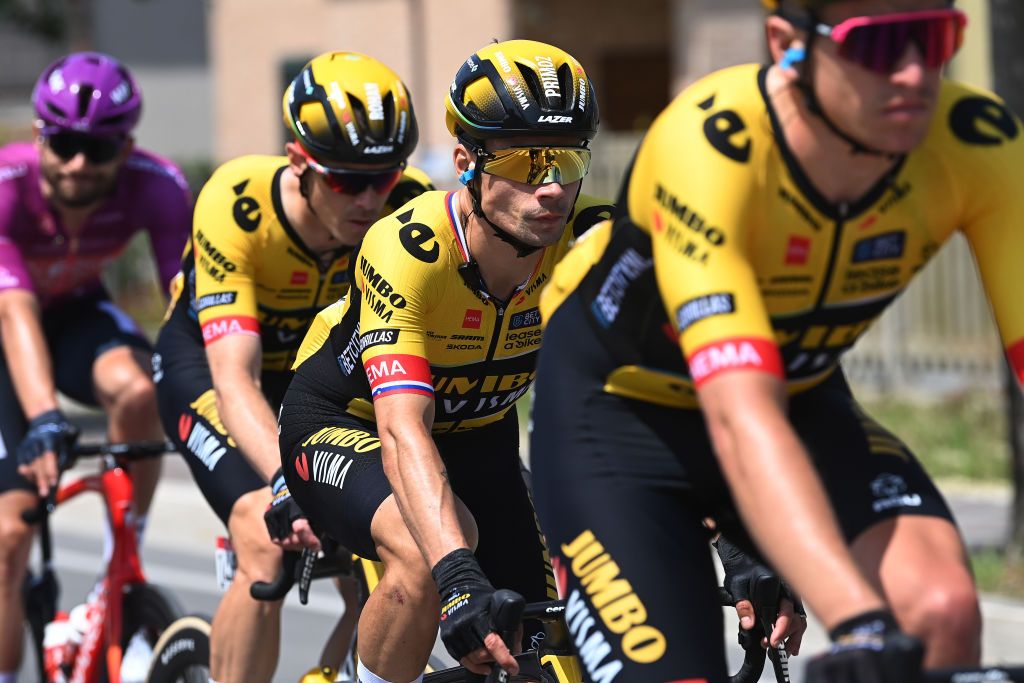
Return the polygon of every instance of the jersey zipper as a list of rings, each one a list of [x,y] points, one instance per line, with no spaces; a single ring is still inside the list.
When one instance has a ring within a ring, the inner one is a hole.
[[[822,286],[814,310],[820,309],[826,297],[832,282],[836,264],[836,258],[841,244],[843,227],[844,227],[849,210],[849,205],[845,202],[838,205],[838,218],[835,224],[835,232],[825,276],[822,281]]]
[[[497,300],[485,292],[479,292],[484,298],[484,303],[493,305],[496,311],[496,319],[492,331],[492,337],[489,348],[481,365],[482,371],[480,374],[481,378],[487,377],[487,370],[493,362],[493,355],[496,350],[506,308],[504,304],[497,303]],[[449,431],[454,432],[457,428],[464,420],[460,419],[453,422],[452,426]],[[476,398],[478,399],[483,396],[481,391]]]

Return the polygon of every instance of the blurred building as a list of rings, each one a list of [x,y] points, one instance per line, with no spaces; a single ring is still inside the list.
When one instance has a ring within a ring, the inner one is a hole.
[[[602,136],[611,131],[642,131],[683,84],[717,64],[761,59],[760,10],[752,0],[573,0],[554,3],[543,0],[310,0],[293,0],[287,4],[263,0],[214,0],[210,11],[211,61],[215,83],[216,157],[225,158],[248,151],[275,151],[282,137],[279,102],[285,83],[310,56],[332,49],[354,50],[375,56],[396,70],[410,86],[422,132],[417,161],[431,169],[448,169],[451,143],[443,124],[443,97],[462,60],[490,41],[520,37],[552,42],[579,58],[596,84],[602,112]],[[728,33],[703,39],[702,25],[728,27]]]

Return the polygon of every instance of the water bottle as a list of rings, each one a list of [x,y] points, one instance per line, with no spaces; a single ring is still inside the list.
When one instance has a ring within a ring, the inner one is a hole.
[[[46,680],[50,683],[66,683],[81,641],[81,633],[70,623],[68,613],[58,611],[53,621],[45,625],[43,643],[44,654],[43,663]]]

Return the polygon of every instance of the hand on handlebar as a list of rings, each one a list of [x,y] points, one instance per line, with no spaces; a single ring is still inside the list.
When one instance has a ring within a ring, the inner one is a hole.
[[[772,627],[770,638],[761,638],[762,647],[785,645],[790,656],[799,654],[802,637],[807,628],[806,615],[799,600],[788,586],[767,567],[745,553],[723,536],[714,543],[725,570],[724,586],[732,596],[741,627],[746,631],[755,627],[759,611],[767,625]],[[778,580],[780,588],[775,595],[767,597],[773,604],[754,604],[764,597],[752,595],[757,582],[765,579]]]
[[[320,542],[300,508],[291,495],[280,467],[272,479],[271,485],[273,497],[264,514],[264,518],[271,540],[287,550],[301,550],[305,548],[319,550]]]
[[[493,661],[508,672],[513,674],[518,673],[518,666],[505,643],[497,632],[491,612],[491,600],[495,590],[484,574],[472,552],[464,547],[453,551],[441,559],[432,569],[432,575],[437,585],[441,600],[440,611],[440,636],[449,654],[467,669],[475,673],[486,675],[491,669],[484,663]]]
[[[59,457],[67,457],[69,450],[79,436],[79,429],[69,422],[58,408],[40,414],[31,420],[26,434],[17,448],[18,472],[37,487],[40,497],[46,497],[57,484],[60,466]]]
[[[807,683],[916,683],[922,680],[923,645],[920,641],[899,631],[891,614],[887,611],[877,610],[852,617],[829,632],[833,642],[829,651],[808,663],[806,678]]]

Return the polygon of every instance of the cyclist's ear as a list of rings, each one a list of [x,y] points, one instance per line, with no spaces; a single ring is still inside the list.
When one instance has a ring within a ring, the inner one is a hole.
[[[786,59],[787,52],[791,50],[801,51],[805,49],[806,43],[804,31],[786,18],[778,15],[773,15],[767,18],[765,25],[765,36],[771,62],[780,63]],[[794,53],[790,52],[789,63],[783,68],[790,68],[798,61],[793,59]]]
[[[285,149],[291,170],[297,177],[301,177],[304,171],[309,167],[307,158],[302,152],[298,143],[293,141],[285,144]]]
[[[453,162],[456,175],[464,185],[472,177],[475,167],[476,155],[463,144],[460,142],[455,147],[453,151]],[[469,176],[464,183],[463,178],[468,173]]]

